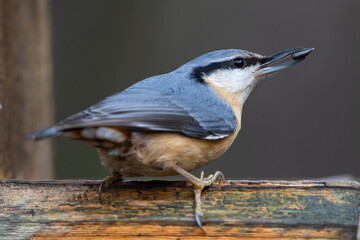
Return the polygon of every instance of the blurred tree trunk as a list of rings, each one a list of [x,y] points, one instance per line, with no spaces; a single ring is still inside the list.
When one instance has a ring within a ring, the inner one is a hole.
[[[52,177],[53,173],[52,152],[50,141],[34,142],[25,139],[26,135],[31,132],[47,126],[53,121],[53,108],[51,70],[50,38],[48,0],[40,0],[23,1],[18,0],[0,0],[0,178],[24,178],[35,179]]]

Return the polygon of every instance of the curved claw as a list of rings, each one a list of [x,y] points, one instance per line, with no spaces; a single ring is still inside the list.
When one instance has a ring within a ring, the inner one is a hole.
[[[110,186],[112,184],[117,181],[122,181],[122,177],[120,173],[116,172],[114,172],[112,176],[108,176],[100,183],[98,191],[99,200],[102,205],[103,203],[101,197],[102,193],[102,189],[105,187],[106,188]]]
[[[105,184],[105,180],[106,179],[102,180],[99,186],[98,191],[98,195],[100,203],[103,204],[101,197],[102,193],[103,185]]]
[[[224,174],[220,171],[216,171],[215,173],[210,175],[207,178],[201,179],[200,178],[201,182],[199,185],[200,186],[203,188],[206,187],[211,186],[215,181],[220,180],[221,182],[225,180],[225,178]]]
[[[224,174],[220,171],[215,172],[218,173],[218,177],[220,177],[221,181],[225,181],[225,178]]]
[[[205,233],[205,230],[203,228],[202,223],[201,225],[200,215],[199,211],[195,211],[195,219],[197,224],[204,233]]]

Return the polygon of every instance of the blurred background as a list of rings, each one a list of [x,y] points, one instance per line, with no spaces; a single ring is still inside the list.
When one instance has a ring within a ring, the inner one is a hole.
[[[64,0],[51,2],[52,40],[54,63],[54,85],[57,122],[147,77],[171,71],[193,58],[210,51],[231,48],[243,49],[267,55],[298,46],[314,47],[315,51],[303,62],[264,81],[249,97],[244,107],[241,131],[229,151],[220,158],[202,169],[208,174],[220,169],[228,179],[272,179],[317,178],[331,175],[348,174],[360,177],[360,96],[360,29],[358,17],[360,1],[333,1],[329,0],[309,1],[263,0],[241,1],[164,1],[99,1],[85,0],[79,1]],[[55,139],[56,145],[56,178],[102,178],[109,173],[100,163],[96,150],[87,144],[59,137]]]

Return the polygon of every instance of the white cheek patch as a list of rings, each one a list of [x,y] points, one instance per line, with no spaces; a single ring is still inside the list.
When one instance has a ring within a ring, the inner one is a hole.
[[[239,99],[239,103],[243,104],[255,86],[258,81],[254,75],[258,67],[259,66],[252,66],[244,69],[220,69],[205,77],[211,82],[218,87],[223,88],[230,93],[234,93],[238,94]]]
[[[240,92],[245,90],[248,86],[252,84],[254,80],[254,71],[258,68],[255,66],[251,67],[248,67],[244,69],[220,69],[214,72],[207,76],[206,76],[211,82],[217,86],[225,89],[230,92]]]

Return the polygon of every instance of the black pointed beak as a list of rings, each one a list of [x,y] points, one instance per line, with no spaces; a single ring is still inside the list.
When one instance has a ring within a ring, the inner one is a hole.
[[[279,71],[287,68],[295,64],[296,64],[305,59],[307,55],[311,53],[314,49],[315,48],[306,48],[298,47],[300,48],[295,48],[285,51],[266,57],[261,61],[262,63],[259,68],[257,72],[261,75],[265,75]],[[291,61],[283,62],[282,60],[287,58],[291,56]]]

